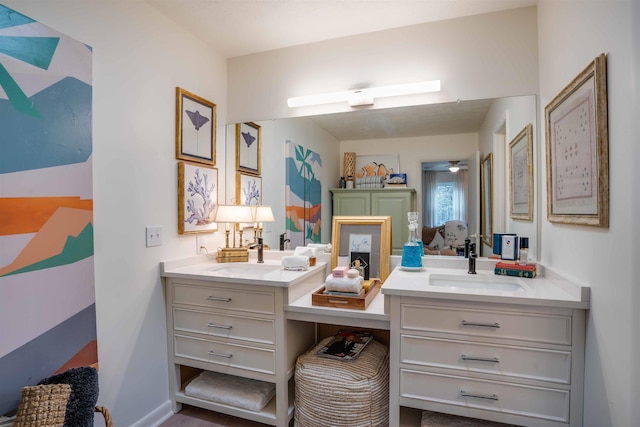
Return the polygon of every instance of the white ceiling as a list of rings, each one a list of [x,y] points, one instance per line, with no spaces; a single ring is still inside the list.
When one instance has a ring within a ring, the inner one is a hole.
[[[219,53],[229,58],[325,40],[429,22],[536,5],[538,0],[144,0],[149,4],[214,48]],[[490,105],[490,100],[379,110],[362,110],[346,113],[313,117],[316,122],[339,140],[351,140],[476,132],[482,122]]]

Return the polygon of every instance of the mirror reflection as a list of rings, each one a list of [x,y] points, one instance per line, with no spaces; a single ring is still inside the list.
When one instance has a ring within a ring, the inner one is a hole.
[[[325,243],[331,240],[332,199],[330,190],[338,188],[343,169],[344,152],[355,152],[358,156],[395,155],[399,157],[399,172],[407,174],[407,186],[416,190],[415,210],[419,211],[422,225],[437,225],[450,217],[468,224],[468,235],[475,238],[483,256],[491,255],[491,248],[481,243],[493,239],[482,236],[480,172],[481,160],[491,153],[493,157],[492,231],[500,232],[508,230],[530,238],[530,247],[537,241],[537,222],[512,221],[506,209],[508,189],[506,152],[510,138],[518,134],[521,128],[530,123],[536,128],[536,96],[519,96],[513,97],[373,110],[355,110],[351,112],[259,121],[254,121],[260,128],[262,135],[262,204],[272,206],[275,222],[266,225],[263,233],[265,241],[273,248],[278,248],[278,237],[283,233],[289,234],[296,220],[304,222],[304,210],[293,212],[288,206],[293,205],[287,190],[287,159],[291,150],[286,144],[292,144],[312,153],[316,162],[314,172],[320,185],[320,203],[313,206],[315,216],[321,220],[313,223],[314,232]],[[426,174],[431,168],[448,166],[450,161],[457,161],[461,172],[459,179],[440,180],[440,192],[449,192],[448,206],[439,212],[437,197],[434,203],[434,186],[427,181]],[[235,161],[235,123],[227,128],[226,178],[227,194],[234,194],[236,174]],[[305,239],[300,242],[290,242],[287,248],[311,242]],[[296,165],[303,169],[305,161],[297,161]]]

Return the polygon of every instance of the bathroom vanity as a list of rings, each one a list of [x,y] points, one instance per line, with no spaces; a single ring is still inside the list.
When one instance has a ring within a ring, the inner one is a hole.
[[[464,269],[430,268],[419,271],[404,271],[399,267],[394,270],[382,289],[390,319],[390,426],[399,426],[399,407],[408,407],[526,426],[582,426],[585,323],[585,312],[589,305],[588,288],[576,286],[548,272],[546,276],[529,279],[494,275],[491,270],[479,271],[476,276],[468,275]]]
[[[293,378],[296,359],[316,342],[315,327],[312,323],[286,320],[284,308],[289,302],[320,287],[326,276],[326,263],[320,263],[306,271],[300,272],[282,270],[279,260],[257,264],[255,260],[245,263],[216,263],[203,256],[160,263],[165,290],[169,368],[170,396],[173,411],[178,413],[183,403],[279,427],[288,426],[293,415],[294,391]],[[185,385],[204,370],[274,383],[277,396],[259,412],[189,396],[185,392]]]
[[[582,425],[585,319],[589,304],[589,288],[572,283],[544,269],[532,280],[493,274],[494,260],[478,260],[476,276],[467,274],[467,261],[461,257],[425,257],[425,268],[419,271],[405,271],[398,265],[401,257],[391,256],[392,272],[367,310],[350,310],[312,305],[311,295],[322,286],[329,271],[326,256],[306,272],[283,271],[279,259],[285,252],[267,251],[264,265],[250,259],[248,263],[218,263],[203,256],[160,263],[166,298],[171,403],[175,412],[183,403],[276,426],[287,426],[293,415],[294,389],[293,378],[296,358],[316,342],[316,324],[388,330],[390,335],[390,426],[400,427],[401,413],[416,412],[404,408],[422,409],[533,427],[577,427]],[[276,397],[259,413],[188,396],[184,393],[185,383],[204,370],[212,371],[275,383]]]

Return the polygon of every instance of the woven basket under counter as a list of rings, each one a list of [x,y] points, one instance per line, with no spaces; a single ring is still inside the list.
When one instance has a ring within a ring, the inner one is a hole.
[[[295,414],[294,418],[296,427],[386,427],[389,423],[389,354],[387,346],[373,340],[355,360],[345,361],[321,357],[316,354],[332,337],[323,340],[311,350],[298,358],[296,363],[295,382]]]
[[[71,393],[71,386],[68,384],[53,384],[49,385],[43,385],[23,387],[22,394],[17,413],[15,427],[62,427],[64,424],[67,404]]]

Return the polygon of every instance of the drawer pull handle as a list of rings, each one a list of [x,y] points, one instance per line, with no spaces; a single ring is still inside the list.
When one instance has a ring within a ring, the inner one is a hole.
[[[234,355],[231,354],[225,353],[219,353],[212,351],[208,351],[208,354],[211,356],[219,357],[230,358]]]
[[[483,327],[496,328],[500,328],[500,324],[496,322],[497,323],[487,323],[469,322],[465,320],[461,320],[463,321],[461,322],[463,326],[474,326]]]
[[[231,298],[226,297],[222,297],[208,296],[207,299],[209,301],[213,301],[230,302],[231,300]]]
[[[348,301],[342,300],[334,300],[330,299],[328,300],[330,303],[339,304],[348,304]]]
[[[479,361],[484,362],[499,363],[499,359],[498,357],[488,358],[479,357],[467,356],[463,354],[462,353],[461,358],[461,359],[465,361]]]
[[[229,330],[233,328],[232,327],[231,325],[220,325],[213,323],[208,323],[207,326],[211,328],[225,329]]]
[[[499,400],[497,394],[488,395],[484,395],[467,393],[463,390],[460,391],[460,396],[465,397],[467,397],[485,399],[497,401]]]

